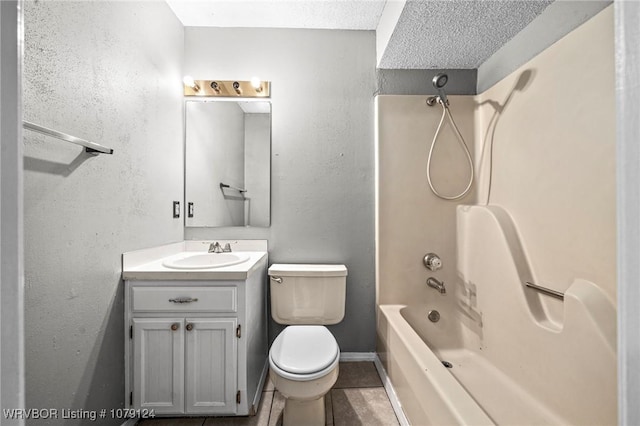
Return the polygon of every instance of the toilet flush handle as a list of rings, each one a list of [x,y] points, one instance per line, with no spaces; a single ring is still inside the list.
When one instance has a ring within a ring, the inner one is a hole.
[[[271,276],[271,280],[275,281],[277,283],[281,284],[283,281],[282,277],[275,276]]]

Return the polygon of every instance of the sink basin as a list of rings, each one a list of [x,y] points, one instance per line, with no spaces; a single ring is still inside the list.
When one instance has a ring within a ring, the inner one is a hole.
[[[194,253],[196,254],[181,255],[177,257],[172,257],[162,262],[163,266],[174,269],[203,269],[218,268],[238,264],[248,260],[249,256],[245,254],[235,253]]]

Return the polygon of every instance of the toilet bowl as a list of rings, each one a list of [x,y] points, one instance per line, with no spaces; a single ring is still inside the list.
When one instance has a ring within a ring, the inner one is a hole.
[[[269,364],[272,380],[276,389],[286,398],[283,417],[283,426],[321,426],[325,424],[325,408],[324,397],[338,379],[340,351],[337,342],[331,333],[324,325],[335,324],[341,321],[344,316],[347,271],[345,265],[304,265],[274,264],[269,268],[271,296],[271,310],[273,319],[280,324],[288,325],[275,339],[269,351]]]
[[[325,425],[325,411],[324,396],[335,383],[338,377],[340,352],[334,337],[325,326],[304,326],[292,325],[284,329],[278,336],[274,342],[269,353],[269,362],[271,377],[275,387],[286,399],[283,420],[284,425]]]

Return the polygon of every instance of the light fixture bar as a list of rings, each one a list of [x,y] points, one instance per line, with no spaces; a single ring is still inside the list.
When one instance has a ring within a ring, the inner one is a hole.
[[[205,97],[225,97],[248,98],[266,98],[270,97],[270,82],[253,79],[251,81],[229,80],[189,80],[190,85],[184,84],[184,96]]]

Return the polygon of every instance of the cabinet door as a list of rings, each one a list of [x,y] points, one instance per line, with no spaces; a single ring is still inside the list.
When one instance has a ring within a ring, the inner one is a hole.
[[[181,318],[175,319],[133,319],[133,373],[134,377],[133,390],[133,409],[146,408],[155,410],[156,414],[184,413],[184,320]]]
[[[218,318],[214,319],[186,319],[186,326],[186,413],[235,414],[237,411],[236,395],[237,389],[237,347],[236,328],[237,320],[233,318]]]

